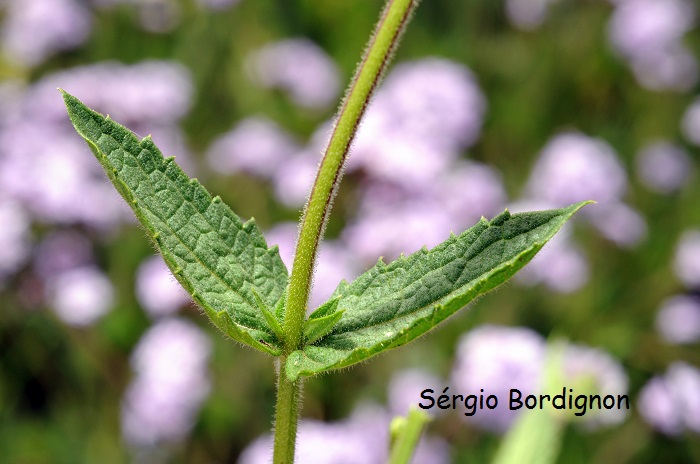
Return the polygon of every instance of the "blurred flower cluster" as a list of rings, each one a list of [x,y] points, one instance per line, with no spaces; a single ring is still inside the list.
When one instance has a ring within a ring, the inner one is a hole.
[[[211,349],[208,335],[191,323],[177,318],[167,318],[157,322],[142,337],[131,356],[131,362],[136,375],[126,390],[122,405],[122,426],[125,439],[133,445],[148,447],[164,441],[176,441],[185,438],[192,426],[197,413],[210,388],[207,365]]]
[[[327,238],[320,247],[309,310],[324,302],[342,279],[352,280],[382,257],[387,261],[434,245],[507,207],[511,212],[558,207],[586,199],[597,201],[551,241],[515,281],[525,287],[540,285],[536,293],[516,286],[503,289],[475,320],[504,324],[449,328],[431,338],[430,369],[399,370],[388,385],[372,391],[366,366],[343,374],[359,393],[332,384],[324,393],[342,396],[356,406],[348,418],[329,407],[327,419],[301,421],[298,457],[303,462],[385,462],[390,419],[418,403],[424,388],[478,393],[482,388],[505,399],[510,389],[540,393],[549,346],[542,334],[561,333],[574,341],[566,345],[560,366],[565,383],[580,392],[629,393],[636,413],[609,410],[579,418],[575,434],[605,427],[612,443],[630,447],[615,427],[626,421],[643,421],[684,449],[684,437],[699,435],[700,249],[697,175],[700,122],[697,5],[690,0],[616,0],[584,2],[557,0],[508,0],[494,7],[488,2],[445,2],[444,32],[418,11],[417,40],[411,38],[378,90],[356,135]],[[269,244],[278,244],[284,262],[291,268],[300,213],[333,127],[332,115],[357,55],[365,2],[303,2],[293,7],[280,4],[269,18],[270,3],[239,0],[1,0],[0,5],[0,310],[0,390],[6,398],[0,412],[15,420],[10,430],[0,422],[0,449],[39,435],[59,444],[81,424],[88,461],[96,461],[110,434],[118,437],[110,453],[134,453],[152,463],[179,452],[196,462],[267,462],[271,444],[269,434],[270,386],[256,384],[258,373],[271,371],[268,360],[234,348],[230,359],[214,350],[226,341],[189,321],[191,301],[159,257],[132,244],[133,217],[67,119],[57,86],[141,135],[151,134],[165,156],[174,156],[188,174],[216,184],[239,205],[270,209],[260,213]],[[510,429],[517,414],[502,407],[468,417],[431,410],[436,423],[421,443],[415,462],[483,461],[489,447],[459,439],[478,430],[498,436]],[[22,410],[42,370],[53,366],[42,400],[55,409],[41,417]],[[105,423],[96,424],[80,411],[94,408]],[[69,390],[81,399],[69,407],[60,402]],[[563,17],[575,17],[577,27],[562,31]],[[64,383],[69,387],[52,398],[51,389]],[[591,45],[578,35],[585,32],[595,37]],[[412,348],[390,355],[400,360]],[[43,354],[42,337],[52,340]],[[467,28],[464,20],[482,15]],[[258,361],[264,367],[248,375]]]
[[[457,391],[478,394],[482,388],[485,395],[493,394],[500,400],[500,406],[493,409],[484,409],[471,416],[464,416],[467,421],[478,427],[499,432],[505,432],[522,411],[510,410],[506,402],[512,389],[519,389],[524,397],[543,393],[545,389],[545,368],[548,361],[548,347],[542,336],[530,329],[517,327],[507,327],[484,325],[467,333],[459,340],[451,381]],[[565,344],[558,369],[562,385],[556,384],[557,389],[564,387],[571,388],[575,394],[623,395],[628,393],[628,380],[623,365],[609,354],[599,349],[575,344]],[[614,409],[608,410],[589,411],[579,418],[567,413],[567,419],[579,421],[587,430],[619,424],[626,418],[626,410]]]
[[[615,7],[609,26],[610,39],[614,50],[628,61],[638,82],[643,86],[652,90],[673,90],[682,91],[691,89],[698,81],[698,63],[696,57],[683,43],[683,36],[694,27],[696,10],[691,0],[611,0]]]
[[[374,463],[378,464],[387,462],[389,446],[389,426],[392,416],[377,405],[363,405],[358,407],[348,419],[337,423],[325,423],[311,420],[300,422],[296,457],[301,462],[313,462],[321,464],[345,463],[354,464]],[[417,448],[412,463],[449,463],[449,449],[444,441],[438,438],[423,438]],[[261,464],[271,462],[271,436],[265,436],[253,442],[243,453],[239,461],[240,464]]]

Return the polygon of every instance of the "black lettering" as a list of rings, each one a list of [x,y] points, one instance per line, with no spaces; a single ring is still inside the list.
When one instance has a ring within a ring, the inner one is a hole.
[[[510,392],[510,400],[509,409],[512,410],[517,410],[521,408],[522,408],[523,404],[521,400],[522,394],[520,390],[516,389],[511,389]],[[518,406],[514,406],[514,403],[518,404],[516,405]],[[514,395],[518,395],[516,396],[514,398]]]
[[[419,407],[423,409],[431,409],[434,405],[435,403],[435,399],[430,395],[428,394],[434,393],[434,389],[426,389],[421,392],[421,398],[426,400],[430,400],[430,404],[429,405],[425,405],[421,402],[420,404],[419,402]]]

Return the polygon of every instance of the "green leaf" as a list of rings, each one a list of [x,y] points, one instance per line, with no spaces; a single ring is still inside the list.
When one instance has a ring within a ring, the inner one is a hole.
[[[322,305],[310,315],[309,319],[305,321],[303,333],[306,344],[311,344],[325,336],[331,332],[342,317],[344,310],[337,311],[338,304],[340,300],[341,296],[337,296]]]
[[[268,325],[279,339],[282,340],[284,335],[280,322],[272,311],[267,305],[262,298],[255,289],[252,289],[256,304]]]
[[[583,202],[562,209],[510,215],[508,210],[490,221],[484,219],[458,236],[453,236],[430,251],[425,248],[407,257],[402,257],[388,265],[379,260],[378,264],[350,284],[342,282],[332,297],[341,295],[337,308],[346,311],[331,334],[290,354],[286,371],[289,379],[294,380],[301,375],[312,375],[328,370],[351,365],[383,351],[403,345],[430,330],[477,297],[507,280],[532,259],[535,255],[575,212],[589,202]]]
[[[277,247],[268,248],[261,232],[253,220],[243,223],[219,197],[212,197],[196,179],[190,179],[177,165],[172,157],[165,159],[149,136],[140,140],[126,128],[88,108],[73,96],[61,91],[71,120],[78,133],[84,138],[116,188],[132,209],[161,253],[173,274],[219,328],[236,340],[273,355],[280,355],[282,348],[282,342],[260,312],[255,299],[255,291],[267,307],[274,307],[282,297],[287,284],[287,271],[279,255]]]

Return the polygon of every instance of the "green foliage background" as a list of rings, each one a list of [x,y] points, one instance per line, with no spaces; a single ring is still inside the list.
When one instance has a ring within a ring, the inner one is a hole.
[[[623,425],[590,434],[567,428],[558,463],[700,462],[698,436],[667,439],[643,423],[636,408],[637,392],[646,381],[679,358],[700,366],[699,345],[672,346],[664,343],[653,327],[659,302],[685,290],[671,270],[675,245],[682,230],[700,225],[700,183],[695,181],[675,195],[659,195],[640,187],[632,174],[627,200],[645,216],[649,227],[646,241],[632,251],[618,248],[581,222],[574,232],[592,266],[589,284],[571,295],[557,295],[541,287],[507,286],[483,299],[439,331],[406,347],[354,368],[307,381],[302,415],[331,421],[346,417],[361,398],[385,402],[386,386],[393,371],[414,366],[431,366],[434,373],[448,378],[458,336],[479,323],[522,325],[607,350],[623,363],[629,377],[633,410]],[[626,64],[613,53],[606,34],[612,6],[604,0],[562,1],[551,6],[549,19],[535,32],[518,31],[508,24],[501,1],[423,0],[396,56],[396,62],[436,55],[466,64],[476,75],[490,105],[481,138],[466,156],[493,166],[502,173],[510,198],[517,198],[539,151],[553,134],[571,127],[606,140],[615,148],[629,172],[634,173],[634,155],[646,143],[659,137],[683,143],[679,122],[698,87],[687,93],[652,92],[639,87]],[[121,440],[119,420],[121,397],[133,374],[128,361],[131,350],[151,322],[135,300],[133,285],[136,268],[153,251],[141,230],[128,225],[115,232],[115,238],[99,247],[99,260],[117,289],[116,308],[89,330],[68,327],[49,311],[28,309],[17,293],[23,271],[0,294],[0,461],[11,463],[138,463]],[[202,154],[210,142],[247,115],[264,114],[301,137],[308,136],[335,110],[316,112],[300,109],[282,94],[257,87],[247,77],[242,63],[248,54],[266,43],[289,37],[308,36],[328,52],[341,68],[344,83],[350,78],[380,8],[379,0],[245,0],[227,11],[211,12],[183,0],[181,24],[171,32],[155,35],[139,28],[133,8],[122,6],[98,13],[90,41],[79,49],[53,57],[37,68],[22,69],[0,61],[0,78],[32,82],[52,71],[109,59],[129,63],[155,58],[178,60],[192,72],[195,88],[194,105],[183,124],[192,152]],[[212,389],[189,441],[175,446],[166,462],[191,463],[233,462],[247,444],[270,429],[273,412],[275,375],[269,357],[226,341],[193,307],[185,315],[213,334]],[[264,181],[240,176],[199,178],[209,190],[221,195],[241,217],[255,216],[263,229],[282,220],[296,220],[300,213],[277,204]],[[501,438],[463,425],[455,416],[447,416],[430,425],[432,431],[447,438],[452,447],[454,462],[489,462]],[[342,188],[328,232],[331,237],[342,231],[344,212],[353,209],[351,193],[356,186],[351,176]],[[696,29],[684,38],[696,55],[700,52],[700,31]],[[697,178],[698,149],[687,145]],[[36,226],[37,236],[47,232],[46,226]]]

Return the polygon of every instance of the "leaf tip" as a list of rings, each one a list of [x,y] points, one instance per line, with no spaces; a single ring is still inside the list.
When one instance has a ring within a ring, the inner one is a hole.
[[[572,216],[582,208],[590,204],[596,204],[597,202],[593,200],[586,200],[570,205],[569,207],[562,209],[567,212],[569,217],[571,217]]]

